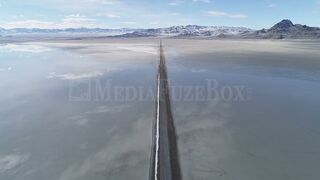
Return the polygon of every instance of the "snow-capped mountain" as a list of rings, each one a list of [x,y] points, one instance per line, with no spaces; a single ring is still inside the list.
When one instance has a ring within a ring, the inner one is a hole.
[[[136,31],[122,35],[119,36],[124,37],[213,37],[226,36],[230,36],[253,32],[253,30],[248,28],[241,27],[237,27],[215,26],[204,26],[192,25],[188,25],[186,26],[174,26],[167,28],[147,29]]]
[[[190,38],[194,37],[223,38],[250,39],[320,39],[320,28],[297,24],[293,24],[290,20],[283,20],[269,29],[255,30],[243,27],[210,26],[186,25],[188,26],[174,26],[166,28],[144,29],[108,29],[94,28],[95,29],[86,28],[53,29],[30,29],[26,28],[6,29],[0,28],[0,37],[43,37],[47,38],[60,37],[67,38],[98,37],[160,37],[167,38],[165,37]]]
[[[96,28],[92,29],[88,28],[78,28],[58,29],[53,29],[27,28],[20,28],[6,29],[0,28],[0,36],[37,36],[52,37],[56,36],[61,37],[82,37],[103,36],[111,36],[120,35],[128,33],[131,33],[138,30],[139,29],[128,29],[124,28],[120,29],[106,29]]]
[[[310,27],[306,25],[297,24],[293,24],[290,20],[286,19],[285,19],[275,25],[269,29],[264,29],[243,35],[242,38],[247,38],[254,39],[252,38],[259,39],[320,39],[320,28],[316,27]]]
[[[194,37],[192,36],[201,37],[209,37],[228,36],[241,34],[250,32],[254,32],[251,29],[242,27],[236,27],[214,26],[206,26],[190,25],[185,26],[174,26],[166,28],[146,29],[105,29],[97,28],[93,29],[85,28],[56,29],[40,29],[36,28],[30,29],[25,28],[5,29],[0,28],[0,35],[5,36],[46,36],[53,37],[51,36],[80,37],[99,37],[103,36],[104,37],[108,36],[113,37]]]

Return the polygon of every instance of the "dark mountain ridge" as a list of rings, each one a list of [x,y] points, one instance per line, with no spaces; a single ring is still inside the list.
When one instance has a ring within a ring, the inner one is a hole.
[[[290,20],[286,19],[285,19],[275,25],[269,29],[264,29],[256,31],[255,32],[246,34],[241,37],[245,38],[266,39],[320,39],[320,28],[316,27],[310,27],[306,25],[297,24],[293,24]]]
[[[187,25],[185,26],[174,26],[166,28],[144,29],[129,29],[125,28],[121,29],[112,29],[90,28],[79,28],[57,29],[24,28],[5,29],[0,27],[0,37],[67,37],[65,38],[74,37],[95,37],[99,38],[112,37],[121,37],[125,38],[138,37],[151,37],[174,38],[211,38],[224,39],[228,38],[241,39],[320,39],[320,28],[316,27],[311,27],[299,24],[294,24],[286,18],[269,29],[255,30],[243,27],[210,26]]]

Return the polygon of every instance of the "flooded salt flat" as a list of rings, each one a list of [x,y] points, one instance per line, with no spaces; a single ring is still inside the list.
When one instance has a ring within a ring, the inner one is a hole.
[[[34,180],[53,179],[51,180],[92,179],[135,179],[139,180],[148,178],[151,141],[152,121],[154,114],[154,103],[151,99],[143,101],[136,99],[128,101],[107,96],[105,89],[109,82],[114,86],[137,86],[141,87],[154,86],[156,74],[156,54],[145,53],[145,49],[126,44],[126,50],[105,48],[96,45],[105,51],[105,55],[101,52],[85,53],[72,50],[79,48],[75,45],[61,44],[25,43],[23,44],[9,44],[0,46],[0,175],[0,179],[15,180],[27,179]],[[156,50],[156,46],[151,45],[147,48]],[[89,48],[95,45],[84,46],[81,49]],[[121,57],[111,53],[123,54]],[[136,47],[133,52],[130,48]]]
[[[168,63],[171,86],[189,86],[208,87],[207,80],[216,80],[214,96],[200,99],[195,98],[196,92],[190,95],[195,101],[186,101],[182,98],[175,101],[173,106],[178,136],[181,166],[184,179],[203,179],[240,180],[271,179],[278,180],[289,179],[293,180],[306,179],[318,179],[320,175],[318,170],[320,159],[320,110],[320,74],[319,43],[311,42],[267,42],[199,41],[192,41],[174,40],[166,43]],[[238,92],[235,88],[230,91],[234,97],[226,98],[231,94],[223,94],[222,90],[231,87],[244,87],[244,99],[236,98]]]
[[[148,179],[152,134],[152,124],[155,108],[153,89],[156,85],[156,79],[158,55],[157,40],[139,40],[114,39],[110,40],[38,42],[0,45],[0,179],[52,180],[123,179]],[[318,168],[320,164],[320,125],[319,118],[320,94],[320,43],[305,41],[251,41],[163,40],[167,63],[178,141],[183,179],[256,180],[283,180],[318,179],[320,175]],[[116,90],[107,87],[121,87],[134,88],[140,94],[132,98],[130,95],[117,95]],[[180,92],[181,88],[193,89],[189,97]],[[196,94],[203,89],[206,93]]]

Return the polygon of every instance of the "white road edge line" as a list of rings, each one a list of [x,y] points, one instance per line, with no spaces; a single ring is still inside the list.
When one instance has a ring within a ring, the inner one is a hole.
[[[159,154],[158,156],[159,150],[159,140],[160,136],[159,127],[159,121],[160,105],[160,98],[159,100],[160,96],[160,74],[158,74],[158,79],[157,77],[158,81],[157,94],[157,109],[156,126],[156,146],[155,163],[155,180],[157,180],[158,170],[158,162]]]

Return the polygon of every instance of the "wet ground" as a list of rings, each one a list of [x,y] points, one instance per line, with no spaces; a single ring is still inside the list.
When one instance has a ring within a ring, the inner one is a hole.
[[[114,40],[10,44],[0,44],[0,179],[15,180],[47,180],[127,179],[148,179],[152,138],[152,124],[155,112],[155,104],[153,100],[155,94],[158,53],[157,40]],[[173,113],[175,118],[183,179],[252,180],[283,180],[318,179],[320,175],[318,168],[320,164],[320,108],[320,43],[312,41],[247,41],[163,40],[171,88]]]
[[[320,110],[320,68],[319,43],[309,42],[272,42],[268,41],[248,42],[234,41],[218,42],[195,42],[189,41],[182,43],[178,41],[168,42],[167,47],[172,45],[172,50],[167,50],[167,59],[170,59],[169,77],[177,95],[174,105],[174,113],[179,140],[179,147],[182,170],[184,179],[249,180],[266,180],[270,179],[277,180],[288,179],[292,180],[307,179],[316,179],[320,177],[318,169],[320,160],[320,120]],[[186,91],[181,91],[180,87],[197,86],[199,90],[193,89],[188,96]],[[201,93],[201,88],[208,89],[209,93]]]
[[[128,57],[122,57],[119,61],[115,55],[104,58],[88,55],[70,50],[31,44],[23,45],[9,45],[0,46],[0,95],[0,179],[13,180],[40,180],[103,179],[134,179],[139,180],[148,178],[151,141],[151,130],[154,113],[154,103],[152,99],[153,94],[148,97],[125,99],[122,94],[117,95],[115,88],[146,87],[153,87],[156,74],[156,54],[146,55],[142,53],[135,54],[131,51],[126,52],[121,49],[113,49],[115,53],[119,52],[126,53]],[[137,60],[125,60],[136,56]]]

